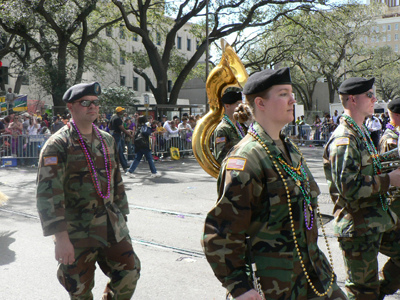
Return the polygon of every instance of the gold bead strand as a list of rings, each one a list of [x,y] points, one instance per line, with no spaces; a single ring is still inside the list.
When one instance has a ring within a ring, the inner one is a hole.
[[[319,208],[317,203],[317,210],[320,220],[322,230],[323,234],[327,247],[331,265],[332,269],[331,280],[328,289],[324,293],[320,293],[313,284],[305,267],[305,263],[301,254],[300,247],[297,240],[295,229],[291,204],[290,199],[290,192],[287,184],[285,179],[276,162],[270,151],[266,145],[254,132],[248,131],[249,134],[256,140],[257,140],[266,151],[270,157],[271,161],[276,169],[284,185],[286,191],[289,214],[293,239],[295,245],[296,251],[299,257],[300,263],[307,280],[307,281],[311,288],[317,296],[321,297],[326,296],[332,287],[335,278],[335,274],[333,268],[333,261],[328,241],[323,227],[322,218]],[[303,156],[299,149],[295,146],[299,152],[303,160],[305,161]]]

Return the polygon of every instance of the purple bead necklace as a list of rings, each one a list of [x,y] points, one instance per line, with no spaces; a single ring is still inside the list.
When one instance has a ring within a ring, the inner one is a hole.
[[[110,197],[111,187],[111,162],[109,152],[107,146],[104,141],[101,135],[96,126],[92,124],[95,131],[100,141],[102,146],[105,164],[105,168],[107,177],[107,194],[105,195],[101,192],[101,187],[96,170],[94,164],[93,159],[92,159],[83,139],[81,134],[78,128],[73,120],[71,122],[76,130],[79,136],[79,142],[82,148],[86,158],[91,176],[94,185],[96,189],[97,193],[101,198],[105,199]],[[107,158],[108,155],[108,160]]]
[[[396,128],[392,122],[391,122],[387,124],[386,123],[386,128],[391,130],[398,136],[400,136],[400,134],[397,130],[396,132]]]
[[[287,163],[280,154],[275,160],[266,145],[261,139],[259,135],[254,128],[252,123],[248,132],[260,143],[270,156],[286,187],[286,183],[281,171],[278,169],[278,165],[274,162],[277,160],[284,171],[293,179],[295,183],[299,188],[304,197],[303,208],[305,221],[305,225],[307,230],[312,230],[314,223],[314,214],[313,209],[311,203],[311,198],[309,194],[310,186],[308,180],[308,176],[300,159],[299,166],[295,168]],[[307,210],[310,215],[310,222],[308,222],[307,217]]]
[[[323,297],[328,294],[332,287],[335,277],[333,269],[333,260],[328,241],[326,234],[325,235],[324,225],[318,205],[316,205],[318,216],[319,214],[321,228],[326,244],[328,251],[330,263],[332,270],[331,280],[328,288],[322,293],[320,293],[312,282],[309,276],[304,262],[303,257],[296,234],[295,223],[293,218],[292,205],[290,198],[290,193],[288,185],[282,171],[279,167],[277,162],[265,143],[261,139],[256,130],[254,128],[252,123],[251,125],[248,134],[252,136],[266,151],[270,157],[272,163],[280,176],[285,188],[287,197],[287,203],[289,212],[289,216],[293,238],[293,240],[300,262],[301,266],[309,284],[309,285],[316,295]],[[310,229],[306,223],[307,230],[310,230],[313,226],[313,220],[312,218]],[[301,172],[305,172],[303,166],[301,166]],[[303,161],[305,162],[304,157],[301,155]],[[306,200],[303,205],[306,206]],[[301,154],[298,148],[295,146],[299,152]]]

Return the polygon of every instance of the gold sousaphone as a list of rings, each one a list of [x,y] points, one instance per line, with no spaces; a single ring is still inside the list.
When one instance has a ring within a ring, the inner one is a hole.
[[[224,115],[224,107],[220,101],[226,89],[230,87],[236,87],[243,88],[248,78],[248,74],[243,64],[231,46],[223,39],[221,39],[221,45],[223,53],[220,63],[211,71],[207,79],[206,88],[210,111],[197,123],[193,133],[192,142],[193,152],[199,164],[207,173],[216,178],[219,176],[220,165],[215,159],[210,148],[210,142],[212,134]]]

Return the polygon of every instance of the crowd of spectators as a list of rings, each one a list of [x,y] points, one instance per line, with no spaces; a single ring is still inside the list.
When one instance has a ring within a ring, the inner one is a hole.
[[[18,113],[10,111],[8,115],[0,119],[0,156],[11,156],[18,157],[18,164],[25,165],[36,166],[40,149],[46,139],[59,130],[69,122],[70,115],[56,116],[51,117],[46,113],[41,114],[41,112],[29,113],[28,112]],[[192,133],[200,116],[196,117],[184,113],[181,121],[178,116],[174,116],[170,121],[164,114],[159,120],[155,120],[152,115],[148,116],[146,125],[149,127],[151,132],[149,144],[154,160],[169,156],[169,149],[176,146],[180,150],[186,150],[189,154]],[[129,114],[124,112],[121,116],[122,126],[125,131],[121,130],[121,145],[126,159],[128,164],[135,159],[135,153],[134,136],[137,129],[137,124],[140,113]],[[111,114],[101,114],[95,123],[100,129],[112,134],[115,130],[110,129]],[[42,140],[37,136],[43,136]]]

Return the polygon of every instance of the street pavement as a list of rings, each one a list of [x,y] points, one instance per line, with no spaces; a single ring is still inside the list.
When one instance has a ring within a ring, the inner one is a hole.
[[[135,251],[141,260],[142,272],[133,299],[199,300],[224,299],[225,290],[214,276],[203,254],[200,242],[205,216],[215,203],[217,195],[216,180],[201,169],[194,158],[185,158],[180,160],[156,162],[156,169],[162,174],[162,178],[151,178],[147,162],[141,162],[133,179],[124,177],[124,181],[131,211],[127,221]],[[0,210],[0,300],[56,300],[70,299],[56,277],[57,263],[54,258],[54,245],[50,237],[43,237],[40,223],[36,209],[35,196],[36,169],[23,167],[0,168],[0,190],[11,198]],[[322,148],[300,147],[309,166],[321,190],[319,205],[322,214],[330,215],[333,207],[329,199],[327,186],[322,167]],[[332,254],[339,286],[343,288],[345,276],[343,261],[336,238],[333,238],[332,221],[324,227]],[[98,268],[96,272],[94,295],[94,299],[100,299],[108,278]],[[325,242],[320,230],[319,245],[328,257]],[[400,293],[384,298],[388,300],[400,299]],[[381,255],[378,261],[382,267],[387,258]]]

